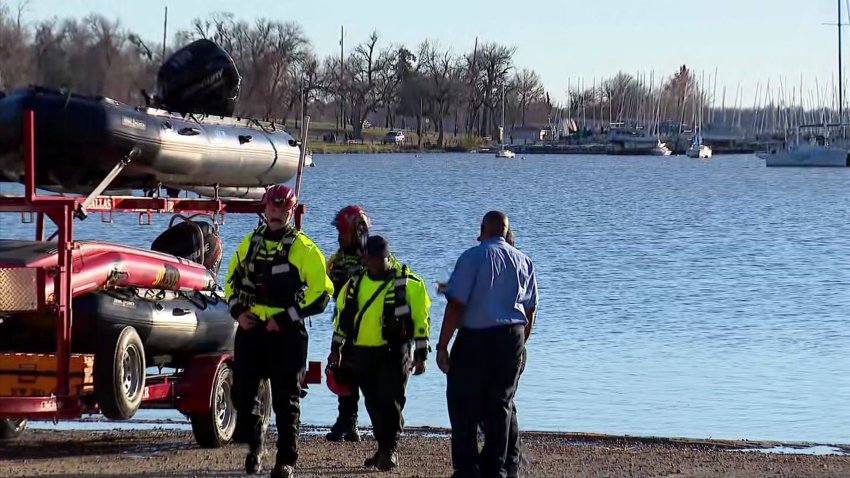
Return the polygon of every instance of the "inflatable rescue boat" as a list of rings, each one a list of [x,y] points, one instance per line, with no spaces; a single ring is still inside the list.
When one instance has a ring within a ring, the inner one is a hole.
[[[234,62],[227,52],[210,40],[198,40],[175,52],[161,67],[157,78],[158,94],[151,96],[143,91],[147,105],[131,106],[106,97],[89,96],[38,86],[17,89],[0,96],[0,178],[21,183],[24,175],[23,144],[23,118],[26,111],[33,111],[35,120],[36,185],[61,192],[89,192],[122,160],[130,161],[112,182],[109,189],[148,189],[163,185],[175,189],[186,189],[190,186],[233,188],[254,188],[288,181],[295,176],[300,155],[300,145],[280,124],[233,117],[241,80]]]

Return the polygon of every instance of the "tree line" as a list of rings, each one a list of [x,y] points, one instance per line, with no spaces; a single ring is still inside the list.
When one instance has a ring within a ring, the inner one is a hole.
[[[144,104],[143,91],[155,91],[156,72],[167,56],[194,39],[207,38],[219,44],[231,54],[243,78],[236,115],[284,121],[298,119],[302,108],[316,119],[348,127],[358,139],[366,125],[433,131],[441,147],[447,134],[496,137],[500,123],[503,96],[507,131],[520,126],[546,124],[561,118],[583,119],[585,123],[671,119],[689,122],[698,107],[691,97],[706,99],[685,67],[652,91],[643,79],[621,73],[596,85],[569,90],[567,105],[553,103],[537,72],[514,65],[515,48],[495,42],[478,42],[468,51],[458,52],[430,39],[413,46],[400,45],[384,39],[376,31],[341,54],[319,57],[300,24],[263,18],[249,23],[229,13],[217,13],[193,20],[189,28],[176,33],[165,49],[161,43],[147,39],[96,13],[82,18],[49,19],[31,23],[25,21],[26,3],[14,8],[0,2],[0,91],[32,83],[81,93],[108,96],[125,103]]]

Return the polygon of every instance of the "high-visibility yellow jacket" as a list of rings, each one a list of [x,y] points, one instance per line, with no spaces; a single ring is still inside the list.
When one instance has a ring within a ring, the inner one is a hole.
[[[395,306],[395,291],[405,278],[402,274],[403,267],[396,262],[394,278],[388,281],[378,281],[371,279],[367,273],[348,281],[337,296],[337,306],[334,321],[334,342],[339,345],[350,339],[354,345],[373,347],[387,345],[388,341],[384,338],[383,329],[385,319],[398,311],[389,308]],[[410,339],[424,342],[429,338],[430,328],[429,310],[431,303],[424,281],[420,276],[408,272],[404,286],[406,290],[406,304],[409,308],[409,317],[412,322],[412,335]],[[354,294],[352,287],[357,288],[356,303],[356,315],[355,336],[348,338],[340,319],[346,308],[346,303]],[[367,306],[367,302],[374,296],[376,297]],[[380,289],[379,294],[375,294]]]
[[[262,226],[244,237],[229,263],[225,285],[225,294],[234,318],[247,309],[264,321],[275,315],[284,313],[292,320],[299,320],[323,311],[333,293],[333,285],[326,273],[325,257],[320,248],[302,232],[289,227],[282,234],[268,231],[266,226]]]

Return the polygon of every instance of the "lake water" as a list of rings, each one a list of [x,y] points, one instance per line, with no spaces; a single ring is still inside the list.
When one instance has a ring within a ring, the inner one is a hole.
[[[513,161],[472,154],[440,155],[316,155],[317,167],[305,171],[303,199],[308,205],[304,228],[328,255],[335,249],[336,233],[329,224],[336,210],[351,201],[364,205],[374,220],[374,232],[386,235],[395,253],[433,286],[465,248],[474,245],[481,216],[491,208],[506,210],[518,237],[518,246],[530,255],[537,265],[540,297],[538,324],[529,343],[529,362],[518,392],[519,421],[524,429],[599,432],[603,433],[850,443],[850,169],[768,169],[755,156],[718,156],[713,159],[556,156],[529,156]],[[406,418],[409,425],[448,426],[444,378],[431,356],[427,374],[410,380]],[[137,226],[137,216],[128,213],[107,226],[95,215],[77,225],[78,236],[147,246],[167,223],[168,216],[155,217],[154,226]],[[329,426],[336,416],[336,398],[324,387],[313,387],[302,405],[304,423]],[[331,335],[330,309],[312,320],[309,357],[314,360],[325,360]],[[222,229],[227,262],[238,240],[256,224],[256,218],[231,215]],[[0,215],[0,233],[7,238],[30,238],[31,225],[22,225],[17,214]],[[438,335],[445,301],[434,295],[432,336]],[[176,412],[143,412],[144,417],[180,418]],[[361,422],[369,423],[361,402]]]

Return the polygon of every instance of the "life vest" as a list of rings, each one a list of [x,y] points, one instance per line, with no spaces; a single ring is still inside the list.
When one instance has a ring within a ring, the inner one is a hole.
[[[255,305],[260,305],[284,309],[297,304],[305,284],[301,279],[297,268],[289,260],[289,253],[296,238],[296,230],[288,231],[272,250],[266,250],[264,234],[267,226],[262,226],[253,233],[245,259],[240,262],[235,271],[232,285],[240,304],[249,308]]]
[[[333,256],[329,268],[328,275],[333,283],[335,292],[334,297],[338,295],[344,285],[347,281],[360,275],[364,272],[365,266],[360,256],[353,254],[348,254],[339,249]]]
[[[381,283],[378,288],[375,297],[386,289],[386,282],[391,282],[389,291],[385,293],[381,320],[382,337],[389,345],[400,344],[412,340],[414,327],[410,307],[407,301],[407,286],[410,275],[407,265],[403,265],[400,272],[396,271],[393,277]],[[340,315],[340,329],[349,339],[353,343],[357,340],[363,315],[371,304],[371,300],[364,304],[358,304],[358,297],[361,283],[366,273],[364,272],[354,278],[346,293],[345,307]]]

